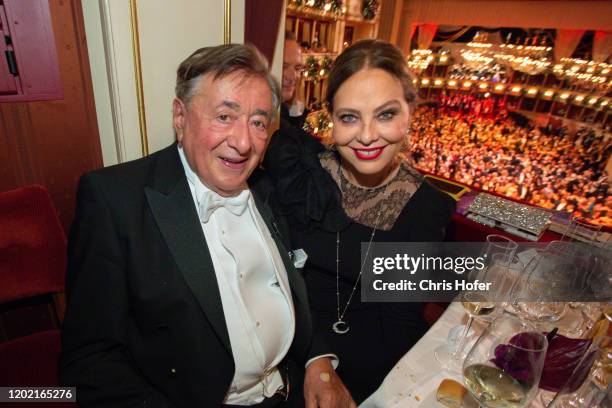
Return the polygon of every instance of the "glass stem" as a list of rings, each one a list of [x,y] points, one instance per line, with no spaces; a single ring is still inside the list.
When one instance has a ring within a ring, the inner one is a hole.
[[[457,356],[460,356],[465,346],[466,341],[472,324],[475,318],[471,315],[470,314],[467,322],[457,342],[457,345],[454,351],[451,356],[451,358],[457,358]]]

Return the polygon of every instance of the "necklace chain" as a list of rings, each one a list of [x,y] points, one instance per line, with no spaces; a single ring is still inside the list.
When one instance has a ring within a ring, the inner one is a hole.
[[[339,255],[340,241],[340,231],[337,229],[336,240],[336,287],[337,309],[337,320],[333,327],[333,329],[336,333],[341,334],[348,332],[349,328],[347,324],[342,320],[346,314],[347,311],[361,278],[371,247],[382,213],[384,199],[380,205],[375,224],[370,237],[365,256],[361,264],[359,273],[343,311],[340,314],[340,297],[339,274],[339,269],[340,259]],[[382,195],[386,198],[387,189],[389,184],[388,183]],[[340,329],[341,324],[345,326],[344,330]]]

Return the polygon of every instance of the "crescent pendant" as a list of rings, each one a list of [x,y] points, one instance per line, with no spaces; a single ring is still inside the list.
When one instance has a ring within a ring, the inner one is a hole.
[[[343,320],[338,320],[338,321],[334,323],[332,327],[333,327],[334,332],[338,334],[343,334],[347,333],[350,329],[346,322],[342,321]]]

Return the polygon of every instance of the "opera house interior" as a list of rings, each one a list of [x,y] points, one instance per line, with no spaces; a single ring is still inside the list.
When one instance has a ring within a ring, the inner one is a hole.
[[[612,1],[599,0],[195,0],[0,0],[0,407],[239,407],[488,407],[493,408],[612,407]]]

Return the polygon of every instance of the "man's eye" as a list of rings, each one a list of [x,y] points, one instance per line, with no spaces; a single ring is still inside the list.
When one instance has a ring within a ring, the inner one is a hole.
[[[220,114],[222,115],[218,115],[217,118],[220,122],[225,123],[229,123],[231,119],[230,115],[224,114]]]
[[[266,130],[267,128],[267,123],[263,121],[259,120],[253,120],[252,123],[258,130]]]

